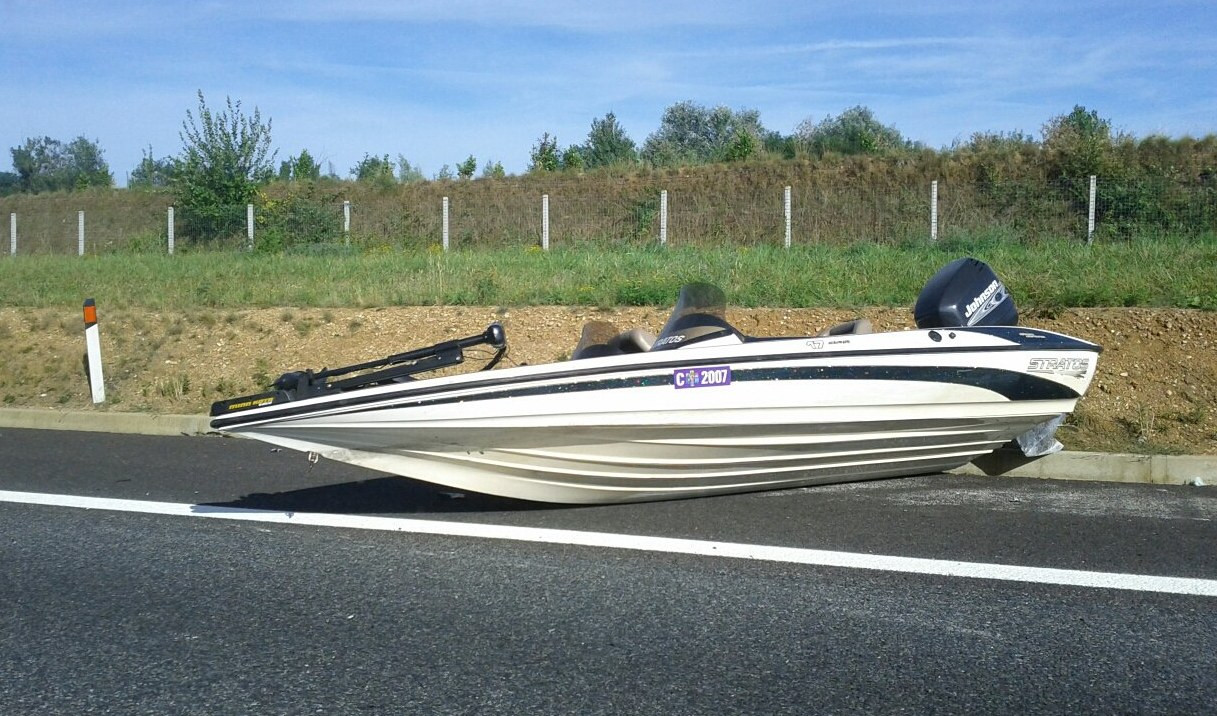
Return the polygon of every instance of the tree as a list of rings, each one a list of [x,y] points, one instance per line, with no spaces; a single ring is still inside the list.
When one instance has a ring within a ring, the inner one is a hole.
[[[564,170],[575,171],[582,171],[585,165],[584,158],[582,154],[582,148],[576,145],[571,145],[564,150],[561,157],[561,165]]]
[[[83,189],[91,187],[100,187],[107,188],[113,186],[113,177],[104,159],[103,152],[98,142],[88,140],[81,136],[70,142],[66,149],[66,156],[69,172],[74,189]]]
[[[91,187],[108,187],[113,185],[113,178],[105,161],[99,144],[81,136],[66,145],[49,137],[29,138],[22,146],[11,148],[12,161],[19,178],[18,182],[22,191],[32,193],[61,190],[69,191]]]
[[[783,135],[779,132],[775,131],[770,131],[765,133],[762,137],[762,144],[765,151],[771,154],[779,156],[785,159],[794,159],[797,155],[797,140],[795,136],[791,135]]]
[[[1050,178],[1080,180],[1094,174],[1104,174],[1111,164],[1111,157],[1114,144],[1109,121],[1100,117],[1097,112],[1077,104],[1070,113],[1052,118],[1042,128],[1044,149],[1047,157]]]
[[[12,164],[18,175],[21,190],[28,193],[68,188],[63,185],[63,155],[62,143],[49,137],[38,138],[28,138],[22,146],[11,148]]]
[[[254,200],[259,187],[271,179],[275,152],[271,151],[271,121],[263,123],[257,107],[249,117],[243,113],[240,102],[226,97],[226,109],[215,113],[208,106],[200,89],[197,116],[188,109],[180,134],[184,147],[183,153],[174,170],[172,183],[178,205],[183,211],[186,232],[199,240],[231,235],[239,231],[244,221],[244,206]]]
[[[816,124],[810,117],[802,121],[796,129],[796,135],[801,143],[812,153],[819,156],[830,153],[850,155],[863,154],[881,154],[907,148],[911,145],[896,128],[884,125],[876,120],[871,110],[862,106],[855,106],[834,117],[830,115]]]
[[[1015,182],[1026,176],[1026,166],[1040,166],[1042,156],[1039,142],[1021,131],[987,131],[975,132],[964,142],[956,141],[945,154],[956,166],[964,167],[982,187],[982,191],[999,205],[1006,205],[1019,199],[1023,187]]]
[[[634,142],[620,125],[613,113],[609,111],[603,119],[594,119],[586,141],[581,150],[586,166],[590,169],[621,164],[635,164],[638,159],[638,152]]]
[[[8,196],[16,193],[20,191],[20,176],[13,172],[0,172],[0,196]]]
[[[398,177],[401,183],[406,183],[419,181],[423,181],[425,177],[420,167],[416,165],[412,165],[405,156],[399,153],[397,162],[399,171]]]
[[[751,157],[755,154],[757,147],[757,138],[751,133],[742,129],[737,131],[726,148],[724,154],[725,161],[738,161],[747,159]]]
[[[501,163],[501,162],[488,160],[483,168],[482,178],[499,179],[503,178],[507,175]]]
[[[560,168],[561,162],[558,151],[557,138],[545,132],[531,150],[529,172],[533,173],[540,172],[554,172]]]
[[[145,189],[164,188],[170,186],[174,164],[171,158],[154,159],[152,149],[150,145],[137,166],[130,174],[128,180],[128,187]]]
[[[1038,142],[1031,136],[1019,130],[1009,132],[999,131],[988,131],[974,132],[965,143],[952,147],[973,153],[1011,153],[1038,149]]]
[[[363,159],[354,167],[350,170],[350,174],[355,177],[356,181],[372,184],[383,189],[393,186],[396,182],[394,174],[394,164],[390,161],[388,153],[382,156],[373,156],[365,153]]]
[[[761,124],[758,111],[743,109],[734,111],[722,105],[711,109],[689,101],[673,104],[665,110],[659,129],[648,137],[642,149],[642,159],[655,166],[706,163],[725,160],[731,143],[739,133],[750,133],[754,139],[765,136],[766,132]]]
[[[302,149],[299,155],[288,159],[281,164],[279,178],[286,181],[314,181],[320,178],[320,164],[314,160],[307,149]]]
[[[460,179],[467,180],[472,178],[477,168],[477,159],[471,154],[463,161],[457,164],[457,174]]]

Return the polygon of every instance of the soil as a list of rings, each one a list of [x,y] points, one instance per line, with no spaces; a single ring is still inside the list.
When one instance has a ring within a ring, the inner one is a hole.
[[[257,392],[285,370],[344,365],[482,331],[492,320],[504,323],[511,349],[503,365],[546,362],[568,358],[585,320],[608,320],[623,328],[638,326],[657,331],[666,318],[666,308],[599,309],[588,307],[397,307],[358,309],[285,308],[164,313],[99,307],[107,402],[93,406],[84,367],[83,325],[80,310],[0,308],[0,395],[3,407],[105,410],[190,414],[207,412],[212,400]],[[1059,331],[1104,345],[1092,387],[1058,436],[1069,450],[1217,455],[1217,313],[1191,310],[1101,308],[1024,314],[1023,325]],[[826,326],[861,315],[871,319],[878,331],[912,327],[909,309],[879,308],[854,311],[818,309],[741,309],[728,311],[728,319],[744,333],[757,336],[808,335]]]

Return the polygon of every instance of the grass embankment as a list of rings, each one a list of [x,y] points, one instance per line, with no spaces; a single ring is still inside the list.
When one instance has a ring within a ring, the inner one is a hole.
[[[74,256],[37,255],[0,258],[0,305],[37,307],[78,306],[84,297],[94,297],[102,306],[173,310],[283,306],[352,307],[407,305],[584,305],[589,306],[670,305],[682,283],[705,280],[722,286],[733,305],[783,307],[909,306],[926,280],[944,263],[969,254],[990,263],[1006,282],[1019,304],[1026,307],[1144,306],[1217,309],[1217,236],[1198,240],[1097,244],[1089,248],[1075,243],[943,242],[936,244],[768,247],[609,247],[585,245],[548,251],[514,248],[458,251],[393,252],[335,256],[278,255],[198,252],[169,256],[153,254]]]

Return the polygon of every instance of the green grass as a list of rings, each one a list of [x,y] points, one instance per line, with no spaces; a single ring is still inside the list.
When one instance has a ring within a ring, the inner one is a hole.
[[[1011,289],[1020,306],[1048,308],[1083,306],[1160,306],[1217,309],[1217,236],[1186,240],[1145,240],[1088,246],[1066,241],[1027,244],[988,239],[903,244],[805,245],[786,250],[768,246],[683,247],[583,245],[546,251],[518,247],[453,251],[377,252],[338,256],[193,252],[170,256],[151,254],[0,257],[0,306],[79,306],[85,297],[95,297],[102,309],[126,307],[180,311],[196,307],[225,308],[286,306],[359,307],[398,305],[669,305],[684,282],[709,281],[721,285],[734,305],[788,307],[910,306],[924,282],[944,263],[969,254],[990,263]]]

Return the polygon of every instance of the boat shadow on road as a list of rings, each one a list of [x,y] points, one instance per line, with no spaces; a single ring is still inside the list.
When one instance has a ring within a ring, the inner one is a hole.
[[[384,477],[273,493],[252,493],[230,501],[206,503],[200,506],[288,512],[312,512],[336,514],[470,513],[536,511],[550,509],[561,506],[478,494],[448,491],[402,477]]]

